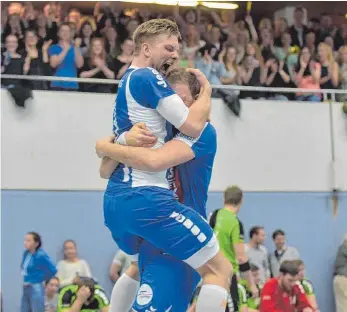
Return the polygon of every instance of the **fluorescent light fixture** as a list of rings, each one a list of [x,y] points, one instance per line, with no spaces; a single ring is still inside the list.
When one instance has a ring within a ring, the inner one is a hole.
[[[198,1],[189,1],[179,0],[181,1],[173,0],[154,0],[153,3],[160,5],[173,5],[173,6],[177,5],[182,6],[193,7],[198,5]]]
[[[237,4],[231,3],[212,2],[210,2],[202,1],[201,4],[206,7],[213,9],[224,9],[229,10],[227,9],[233,10],[238,8],[239,6]]]

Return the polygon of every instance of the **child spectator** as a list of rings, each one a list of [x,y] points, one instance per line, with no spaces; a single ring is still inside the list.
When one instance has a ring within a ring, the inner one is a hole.
[[[58,295],[59,285],[59,279],[55,276],[50,279],[51,280],[46,281],[45,286],[45,308],[44,312],[56,312],[57,310],[58,301],[59,293]]]

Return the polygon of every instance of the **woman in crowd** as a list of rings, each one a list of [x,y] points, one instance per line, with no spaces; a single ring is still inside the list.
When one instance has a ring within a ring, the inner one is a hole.
[[[300,55],[299,60],[294,70],[294,82],[297,88],[308,89],[320,89],[321,68],[320,64],[313,60],[308,48],[304,47],[301,51]],[[301,101],[320,102],[321,97],[320,93],[307,93],[303,94],[301,93],[297,93],[296,98],[297,100]]]
[[[219,55],[219,62],[225,66],[225,69],[226,73],[225,77],[221,77],[221,80],[222,84],[236,84],[237,80],[237,74],[238,74],[237,70],[238,66],[236,62],[236,58],[237,54],[235,47],[230,46],[228,47],[224,47],[220,54]]]
[[[18,40],[17,44],[20,51],[24,46],[24,35],[25,27],[18,14],[11,14],[13,15],[9,15],[7,23],[5,26],[2,36],[2,38],[6,38],[10,35],[16,36]]]
[[[38,14],[36,21],[36,32],[38,36],[39,41],[38,42],[38,48],[40,48],[43,46],[44,42],[51,40],[53,44],[57,43],[58,39],[57,32],[58,34],[58,28],[53,16],[51,15],[50,14],[47,18],[42,12]]]
[[[124,40],[124,41],[121,45],[121,54],[115,59],[114,64],[114,69],[116,77],[116,79],[121,79],[124,74],[130,65],[133,59],[134,46],[131,38],[128,38]]]
[[[22,299],[21,300],[21,312],[40,312],[44,311],[45,300],[45,296],[43,282],[50,280],[57,272],[55,265],[52,260],[42,248],[42,243],[40,235],[34,232],[30,232],[26,234],[24,244],[25,250],[23,254],[21,265],[21,271],[24,279]]]
[[[92,277],[89,265],[85,260],[79,258],[77,252],[77,248],[76,243],[72,240],[66,240],[64,243],[64,260],[59,261],[58,266],[58,271],[57,276],[60,281],[60,286],[61,288],[67,285],[72,284],[77,276]]]
[[[91,43],[91,47],[89,57],[85,58],[84,65],[81,70],[80,77],[83,78],[92,78],[111,79],[115,79],[115,74],[113,70],[113,65],[112,60],[109,56],[108,58],[105,50],[104,41],[102,38],[94,38]],[[104,93],[111,92],[112,85],[104,84],[97,84],[85,83],[81,85],[82,90],[86,92],[99,92]]]
[[[91,42],[92,40],[93,30],[92,26],[88,21],[84,21],[86,22],[82,23],[81,28],[80,38],[82,39],[80,48],[81,48],[82,55],[85,57],[89,54],[90,50]]]
[[[340,78],[339,76],[340,84],[340,88],[343,90],[347,90],[347,45],[343,46],[339,49],[339,72]],[[339,101],[343,102],[347,101],[347,94],[344,95],[342,94],[338,96]]]
[[[201,40],[200,39],[200,35],[195,24],[189,24],[187,28],[187,30],[186,41],[183,41],[182,46],[182,58],[189,59],[190,59],[194,58],[198,50],[203,47],[206,43],[205,41]]]
[[[314,31],[313,30],[309,30],[305,37],[306,47],[308,48],[311,55],[313,59],[316,59],[316,49],[317,51],[316,42],[316,35]]]
[[[288,23],[286,19],[287,18],[281,17],[274,20],[274,45],[277,47],[281,47],[282,45],[282,35],[287,32],[288,32]]]
[[[337,62],[336,63],[333,56],[333,52],[330,46],[325,43],[320,43],[318,46],[318,54],[319,62],[321,66],[321,70],[320,87],[322,89],[334,89],[338,87],[339,83],[339,70]]]
[[[38,49],[37,45],[38,43],[38,36],[34,30],[28,30],[25,35],[25,41],[26,49],[21,53],[25,60],[23,70],[23,74],[28,75],[48,76],[52,75],[52,71],[50,67],[49,62],[48,49],[52,42],[52,40],[47,41],[43,44],[42,49]],[[49,90],[47,81],[34,81],[30,81],[33,89],[40,90]]]
[[[106,42],[105,47],[108,55],[109,55],[113,58],[114,58],[119,54],[118,37],[117,31],[115,27],[113,26],[109,27],[105,30],[105,36]]]

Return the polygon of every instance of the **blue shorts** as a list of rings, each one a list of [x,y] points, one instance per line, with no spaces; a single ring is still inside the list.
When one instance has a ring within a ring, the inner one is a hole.
[[[198,268],[216,255],[219,249],[218,243],[209,224],[195,211],[191,208],[181,204],[174,197],[172,191],[157,187],[139,187],[135,188],[116,188],[111,192],[106,192],[104,196],[104,212],[105,224],[111,232],[113,238],[120,248],[126,253],[130,255],[137,255],[142,240],[146,240],[158,248],[178,259],[183,260],[194,268]]]
[[[133,308],[134,311],[139,312],[157,311],[163,312],[167,311],[174,312],[185,312],[188,308],[194,292],[200,280],[200,275],[187,264],[172,257],[170,255],[164,254],[147,242],[145,242],[141,245],[139,257],[139,267],[141,274],[141,284]]]

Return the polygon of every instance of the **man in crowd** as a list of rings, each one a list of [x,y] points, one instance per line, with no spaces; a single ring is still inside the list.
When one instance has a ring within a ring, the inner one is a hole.
[[[346,234],[342,243],[338,250],[336,259],[335,263],[334,278],[333,282],[334,288],[335,300],[337,312],[347,312],[347,234]]]
[[[210,226],[213,228],[219,242],[220,247],[225,257],[229,260],[233,267],[233,274],[230,292],[233,302],[234,307],[239,307],[239,297],[237,283],[237,276],[239,271],[248,282],[249,288],[255,298],[258,296],[259,292],[253,280],[247,255],[245,251],[244,234],[244,230],[242,222],[236,217],[242,205],[243,199],[243,193],[241,189],[235,185],[227,188],[224,192],[224,208],[215,211],[210,218]]]
[[[310,305],[302,287],[296,283],[296,277],[298,273],[297,265],[292,261],[284,261],[280,267],[280,276],[273,278],[266,282],[262,290],[261,295],[260,312],[312,312],[314,311]]]
[[[301,285],[305,293],[310,304],[314,310],[314,311],[319,312],[319,310],[313,286],[311,282],[308,278],[305,277],[305,266],[303,261],[301,260],[294,260],[294,262],[297,266],[298,270],[297,280],[300,285]]]
[[[58,304],[57,312],[92,312],[96,311],[103,312],[109,312],[109,300],[107,296],[103,290],[92,278],[86,277],[80,277],[76,279],[74,284],[65,286],[60,292]]]
[[[250,241],[246,246],[246,250],[250,263],[256,265],[259,269],[261,283],[265,283],[270,276],[269,261],[267,248],[263,245],[265,240],[265,232],[263,226],[255,226],[250,229],[249,235]]]
[[[272,236],[274,244],[275,244],[275,250],[270,256],[270,268],[272,276],[274,277],[278,276],[281,262],[287,260],[299,260],[300,258],[299,252],[298,252],[296,248],[292,247],[286,246],[286,242],[285,233],[283,230],[279,229],[274,232]]]

